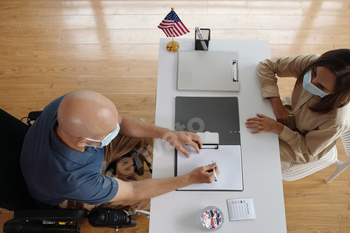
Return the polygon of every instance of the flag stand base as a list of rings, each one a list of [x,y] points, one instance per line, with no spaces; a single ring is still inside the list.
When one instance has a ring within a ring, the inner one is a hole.
[[[171,52],[176,52],[178,51],[180,46],[178,42],[176,41],[172,41],[174,40],[170,41],[169,41],[166,46],[167,50]]]

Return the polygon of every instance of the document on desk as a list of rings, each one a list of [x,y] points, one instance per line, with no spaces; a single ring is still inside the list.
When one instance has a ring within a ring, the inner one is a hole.
[[[233,199],[228,199],[227,202],[228,209],[229,215],[229,220],[232,221],[251,220],[256,219],[255,210],[253,200],[253,198],[237,198]]]
[[[186,145],[183,147],[190,152],[190,156],[188,159],[182,152],[178,151],[176,152],[175,169],[176,175],[180,176],[192,171],[194,169],[198,167],[203,166],[210,164],[214,161],[216,162],[219,170],[219,175],[217,176],[217,180],[209,184],[206,183],[202,184],[194,184],[178,189],[184,191],[201,191],[205,190],[210,191],[243,191],[242,159],[241,158],[241,145],[219,145],[219,149],[201,149],[199,155],[197,152],[192,146]]]

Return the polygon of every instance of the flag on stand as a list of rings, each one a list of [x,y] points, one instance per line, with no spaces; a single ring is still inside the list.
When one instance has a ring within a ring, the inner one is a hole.
[[[183,35],[184,35],[190,32],[182,22],[176,13],[173,10],[169,12],[169,13],[162,21],[158,26],[158,28],[162,29],[164,33],[165,33],[167,37],[177,37]]]

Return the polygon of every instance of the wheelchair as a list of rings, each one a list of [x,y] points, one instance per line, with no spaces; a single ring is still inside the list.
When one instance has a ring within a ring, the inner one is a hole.
[[[28,190],[20,169],[20,157],[23,141],[27,131],[35,119],[39,116],[41,112],[31,112],[28,116],[26,124],[1,109],[0,110],[0,183],[1,187],[0,198],[0,209],[6,209],[9,211],[14,211],[14,217],[6,222],[3,227],[3,232],[7,233],[18,232],[34,233],[43,232],[80,232],[79,221],[87,219],[92,227],[111,227],[117,230],[122,227],[131,227],[136,226],[137,222],[131,216],[135,213],[129,211],[110,209],[95,209],[89,212],[83,209],[60,209],[59,207],[51,209],[39,209],[37,203],[31,196]]]

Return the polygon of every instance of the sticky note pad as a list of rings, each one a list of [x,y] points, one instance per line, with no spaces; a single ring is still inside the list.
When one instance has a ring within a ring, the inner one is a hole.
[[[229,215],[229,221],[234,221],[249,220],[256,219],[255,211],[254,207],[253,200],[252,198],[238,198],[236,199],[228,199],[227,202],[228,209]]]

